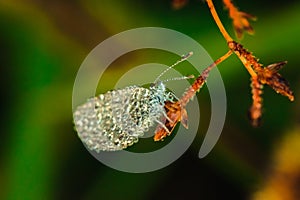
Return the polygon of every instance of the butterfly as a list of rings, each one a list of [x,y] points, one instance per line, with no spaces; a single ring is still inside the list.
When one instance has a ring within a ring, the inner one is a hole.
[[[165,120],[170,121],[174,120],[169,118],[165,109],[166,103],[175,102],[177,98],[173,93],[166,90],[165,82],[170,80],[161,81],[160,77],[173,67],[189,58],[194,53],[190,52],[187,54],[182,56],[177,62],[170,66],[158,76],[154,82],[147,88],[135,85],[130,86],[120,89],[112,90],[89,99],[84,103],[76,108],[73,114],[75,128],[81,141],[91,150],[98,152],[103,151],[115,151],[124,149],[138,142],[139,138],[146,132],[156,123],[170,135],[169,127],[165,126]],[[174,78],[169,80],[189,79],[194,76],[183,76],[185,77]]]

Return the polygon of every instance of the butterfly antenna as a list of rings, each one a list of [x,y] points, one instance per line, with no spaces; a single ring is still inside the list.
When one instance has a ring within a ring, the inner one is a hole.
[[[186,54],[182,56],[181,55],[181,59],[177,61],[177,62],[170,66],[166,69],[158,76],[154,82],[154,83],[158,83],[157,82],[163,74],[164,74],[172,68],[179,64],[180,63],[186,60],[191,56],[193,55],[193,52],[190,52]]]
[[[163,82],[167,82],[177,80],[175,81],[180,80],[184,80],[194,78],[194,75],[188,75],[190,76],[176,77],[169,79],[161,81]]]

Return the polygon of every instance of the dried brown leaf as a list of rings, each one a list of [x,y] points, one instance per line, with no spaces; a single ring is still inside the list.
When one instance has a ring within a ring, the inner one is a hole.
[[[256,17],[248,13],[240,11],[239,10],[237,7],[235,7],[231,0],[223,0],[223,2],[225,6],[229,11],[229,15],[230,17],[233,21],[233,26],[235,30],[236,34],[239,39],[242,38],[243,34],[243,32],[247,32],[249,34],[254,34],[254,30],[249,22],[249,20],[256,20]]]
[[[288,97],[290,101],[293,101],[294,100],[294,96],[292,90],[291,92],[290,86],[287,80],[284,79],[278,72],[287,62],[285,61],[283,62],[275,63],[267,66],[258,70],[257,69],[257,73],[259,80],[262,84],[266,84],[268,85],[274,90],[284,96]]]
[[[288,81],[287,81],[277,72],[288,62],[286,61],[280,62],[268,65],[269,66],[263,67],[263,65],[259,63],[257,58],[240,44],[234,41],[233,41],[229,43],[228,44],[229,48],[233,50],[238,56],[242,61],[245,66],[248,70],[252,77],[256,76],[257,74],[258,78],[258,81],[262,84],[266,84],[268,85],[278,93],[279,93],[284,96],[287,96],[292,102],[294,99],[293,93],[291,90]],[[252,75],[250,72],[252,72],[253,71]],[[249,68],[248,66],[250,66],[250,70]]]

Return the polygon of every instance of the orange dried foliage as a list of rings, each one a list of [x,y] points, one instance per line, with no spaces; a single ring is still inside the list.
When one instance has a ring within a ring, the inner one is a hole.
[[[287,62],[286,61],[272,64],[265,67],[259,63],[257,58],[240,44],[234,41],[228,43],[229,48],[233,50],[240,59],[250,74],[251,76],[252,98],[253,102],[251,107],[249,110],[249,116],[252,122],[253,126],[258,127],[262,113],[261,108],[262,110],[262,100],[261,96],[262,92],[262,86],[265,84],[269,85],[272,89],[284,96],[288,97],[290,101],[294,100],[293,92],[291,90],[289,84],[278,72]]]
[[[242,38],[243,34],[244,30],[245,31],[249,34],[254,34],[254,30],[250,24],[248,20],[256,20],[256,17],[248,13],[239,11],[237,7],[235,7],[231,0],[223,0],[223,2],[225,6],[229,11],[229,15],[230,17],[233,21],[233,26],[235,30],[236,34],[238,38]]]
[[[227,53],[218,59],[204,70],[201,74],[187,90],[180,100],[173,102],[169,101],[165,102],[165,108],[168,119],[165,119],[165,126],[168,130],[159,125],[157,128],[154,138],[155,142],[161,140],[172,133],[173,130],[179,121],[187,128],[187,114],[185,107],[187,104],[201,88],[204,84],[212,68],[228,58],[233,52],[237,55],[249,73],[251,77],[252,98],[253,102],[249,110],[249,116],[254,127],[259,126],[262,113],[262,104],[263,100],[261,96],[263,92],[262,90],[264,83],[268,85],[278,93],[289,98],[290,102],[294,100],[293,92],[291,90],[289,84],[278,72],[287,62],[285,61],[269,65],[265,68],[253,54],[246,49],[239,43],[233,40],[228,33],[220,20],[213,4],[212,0],[206,0],[211,13],[220,31],[227,42],[229,49]],[[230,17],[233,19],[233,24],[238,38],[242,37],[244,31],[245,31],[251,34],[255,32],[247,19],[255,20],[255,17],[247,13],[239,11],[230,0],[223,0],[224,5],[228,8]],[[185,5],[188,1],[173,0],[173,7],[177,3],[183,3],[177,5]]]
[[[251,121],[252,126],[256,127],[260,125],[261,118],[262,114],[262,100],[263,102],[261,95],[263,93],[262,90],[263,86],[259,82],[257,77],[252,77],[251,80],[252,94],[252,98],[253,102],[252,105],[249,110],[249,117]]]
[[[288,97],[290,101],[294,101],[294,97],[293,93],[290,88],[288,81],[285,80],[278,72],[287,62],[288,61],[285,61],[281,62],[268,65],[267,67],[255,69],[258,75],[259,80],[262,84],[266,84],[268,85],[274,90],[284,96]]]
[[[267,67],[263,67],[263,65],[259,63],[257,58],[240,44],[234,41],[228,43],[229,48],[233,50],[235,53],[241,60],[245,66],[248,70],[251,76],[253,77],[257,76],[257,78],[260,84],[266,84],[268,85],[278,93],[289,98],[290,101],[293,101],[294,99],[293,93],[290,88],[289,84],[278,72],[287,62],[285,61],[268,65]],[[250,65],[251,69],[248,69]]]

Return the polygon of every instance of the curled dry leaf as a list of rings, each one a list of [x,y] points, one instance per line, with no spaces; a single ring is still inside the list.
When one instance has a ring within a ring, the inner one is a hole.
[[[256,69],[259,80],[262,84],[266,84],[268,85],[274,90],[284,96],[288,97],[290,101],[294,101],[294,97],[293,93],[290,88],[288,81],[283,78],[278,72],[287,62],[285,61],[277,63],[276,63],[269,65],[266,67],[260,69]]]
[[[249,22],[249,20],[256,20],[256,17],[252,15],[245,12],[239,11],[237,7],[235,7],[231,0],[223,0],[223,2],[225,6],[229,11],[229,15],[230,17],[233,21],[233,26],[235,30],[236,34],[238,38],[242,38],[243,34],[244,30],[245,31],[249,34],[254,34],[254,30]]]

